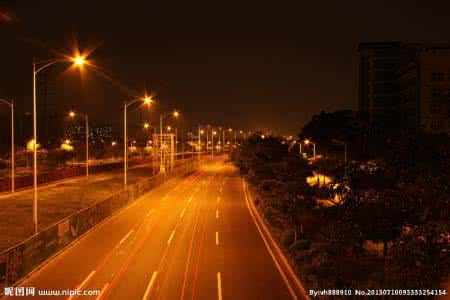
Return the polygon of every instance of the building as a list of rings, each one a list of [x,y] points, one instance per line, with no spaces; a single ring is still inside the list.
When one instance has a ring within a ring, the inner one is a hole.
[[[89,142],[93,144],[99,144],[104,143],[108,144],[112,142],[113,137],[112,130],[112,126],[104,126],[100,127],[89,127]],[[86,137],[85,126],[73,126],[67,129],[66,136],[72,141],[80,143],[84,143]]]
[[[382,42],[380,43],[362,43],[359,47],[360,58],[359,75],[359,111],[362,121],[366,126],[392,132],[411,131],[423,131],[435,133],[449,132],[449,113],[450,59],[450,45],[391,42]]]
[[[415,56],[399,70],[400,94],[400,118],[404,128],[415,131],[419,130],[434,133],[450,133],[450,45],[431,45],[426,46],[417,46]]]

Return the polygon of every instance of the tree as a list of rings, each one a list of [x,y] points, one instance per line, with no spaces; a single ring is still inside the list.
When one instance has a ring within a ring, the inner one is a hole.
[[[329,113],[323,111],[319,114],[313,116],[311,120],[303,127],[299,135],[300,139],[303,140],[307,138],[312,140],[319,145],[322,153],[324,153],[342,156],[343,150],[343,145],[338,144],[337,141],[345,142],[349,144],[354,144],[358,139],[360,132],[360,128],[359,123],[353,111],[348,110],[344,110]],[[354,151],[356,147],[349,146],[348,149]]]

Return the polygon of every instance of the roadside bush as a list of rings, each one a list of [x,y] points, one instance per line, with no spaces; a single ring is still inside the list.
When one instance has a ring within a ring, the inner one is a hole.
[[[311,241],[309,240],[301,239],[296,241],[289,247],[290,251],[298,251],[309,250],[311,246]]]
[[[293,230],[287,230],[282,233],[281,240],[284,247],[288,248],[294,243],[295,235],[295,231]]]

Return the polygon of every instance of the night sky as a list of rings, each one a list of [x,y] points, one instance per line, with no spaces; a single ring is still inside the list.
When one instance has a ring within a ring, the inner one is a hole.
[[[57,97],[64,107],[88,111],[94,123],[110,123],[121,128],[120,106],[125,98],[139,95],[147,90],[158,94],[158,105],[151,112],[143,111],[143,118],[155,121],[157,113],[177,108],[181,110],[187,124],[207,123],[249,129],[273,129],[281,133],[296,133],[312,115],[323,110],[356,109],[358,78],[358,43],[377,41],[444,42],[450,39],[448,16],[450,5],[448,1],[259,1],[178,1],[23,1],[0,1],[0,10],[14,18],[0,22],[0,97],[14,97],[20,111],[31,110],[32,100],[31,63],[33,55],[45,60],[54,57],[54,51],[70,53],[73,41],[77,40],[81,50],[96,48],[89,58],[97,66],[95,70],[87,68],[80,77],[79,72],[59,67]]]

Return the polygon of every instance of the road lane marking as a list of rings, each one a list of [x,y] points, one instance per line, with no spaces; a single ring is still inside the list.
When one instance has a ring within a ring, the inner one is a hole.
[[[158,272],[156,271],[154,271],[150,281],[148,285],[144,295],[142,299],[143,300],[147,300],[149,298],[151,290],[156,280],[156,279]]]
[[[186,208],[185,206],[184,208],[181,214],[180,213],[180,218],[182,218],[185,212]]]
[[[250,193],[247,190],[245,180],[243,180],[243,191],[246,203],[250,214],[265,245],[267,250],[280,274],[287,287],[289,292],[293,298],[293,299],[297,300],[298,298],[292,287],[290,282],[287,277],[285,273],[281,267],[270,246],[268,241],[263,233],[263,228],[274,247],[286,267],[288,272],[294,280],[294,284],[295,283],[305,299],[310,299],[306,293],[302,285],[296,276],[283,253],[271,236],[269,231],[257,211],[253,212],[251,205]],[[257,219],[261,222],[261,227],[257,220]],[[247,191],[250,194],[247,197]]]
[[[219,245],[219,234],[220,233],[216,232],[216,245]]]
[[[219,195],[217,199],[218,203],[220,203],[221,197]]]
[[[171,242],[174,236],[175,232],[175,230],[173,230],[167,243],[169,245]]]
[[[151,209],[146,215],[146,217],[148,217],[153,213],[153,209]]]
[[[162,198],[163,201],[167,199],[169,196],[170,195],[167,195]]]
[[[134,229],[132,229],[132,231],[131,229],[129,233],[128,231],[128,234],[123,237],[120,241],[118,245],[119,247],[122,243],[123,245],[123,243],[134,231]]]
[[[96,272],[95,270],[91,272],[85,279],[76,289],[77,290],[81,290],[87,283],[95,273]],[[71,296],[67,298],[70,299],[68,300],[73,299],[78,295],[71,295]]]
[[[100,300],[101,299],[104,292],[105,292],[109,285],[109,283],[106,283],[101,290],[100,293],[96,298],[96,300]]]
[[[191,196],[188,201],[189,204],[192,200],[194,198],[192,197],[194,196]]]
[[[144,236],[139,238],[137,234],[137,243],[133,246],[132,251],[128,256],[127,259],[118,270],[118,271],[112,274],[112,280],[107,288],[103,297],[101,298],[106,298],[110,295],[111,291],[117,284],[122,277],[126,269],[128,268],[132,261],[136,257],[137,253],[143,247],[146,237],[149,235],[147,234]],[[197,180],[201,177],[202,172],[198,172],[187,179],[178,185],[181,185],[187,186],[187,184],[191,183]],[[97,269],[98,270],[103,268],[109,260],[115,251],[113,249],[101,263]],[[136,226],[135,231],[138,232],[142,229],[145,223],[145,219],[139,224],[141,225]],[[132,204],[127,207],[120,213],[122,213],[134,205]],[[151,226],[154,226],[154,222],[151,218],[149,221]],[[134,204],[139,203],[137,200]],[[170,194],[170,191],[166,195]]]
[[[216,211],[216,219],[219,219],[219,212],[217,208]]]
[[[218,296],[218,300],[222,300],[222,289],[221,278],[221,274],[219,271],[217,274],[217,280]]]
[[[222,186],[220,189],[220,193],[222,194],[223,190]]]
[[[192,233],[188,254],[185,267],[184,277],[181,294],[180,299],[183,300],[184,298],[186,286],[188,278],[188,275],[191,258],[194,242],[195,238],[197,234],[197,226],[199,221],[200,215],[199,213],[196,218]]]

